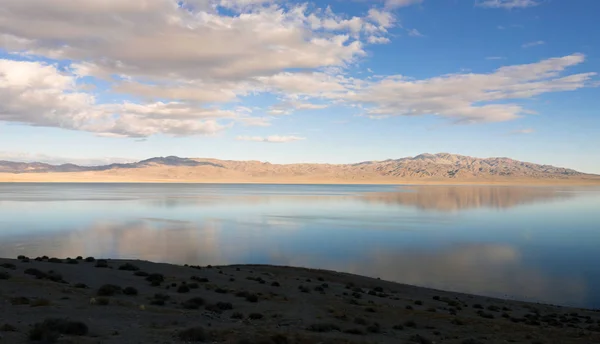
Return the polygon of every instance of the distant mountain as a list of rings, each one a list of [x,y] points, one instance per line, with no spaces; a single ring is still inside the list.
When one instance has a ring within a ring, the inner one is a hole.
[[[197,161],[193,159],[183,158],[172,156],[166,157],[157,157],[144,160],[134,163],[129,163],[113,164],[97,166],[81,166],[73,164],[68,164],[54,165],[43,163],[34,162],[30,163],[4,161],[0,161],[0,172],[15,173],[46,173],[100,171],[105,171],[115,169],[134,169],[153,166],[182,166],[193,167],[209,165],[212,166],[223,167],[214,163]]]
[[[290,181],[373,182],[390,182],[406,180],[420,180],[424,179],[440,181],[484,180],[559,179],[587,179],[600,180],[600,176],[586,174],[570,169],[519,161],[508,158],[488,158],[484,159],[446,153],[424,154],[413,157],[380,161],[369,161],[352,164],[274,164],[256,161],[237,161],[210,159],[184,158],[173,156],[152,158],[133,163],[115,164],[96,166],[81,166],[72,164],[54,165],[35,162],[29,163],[0,161],[0,173],[20,174],[59,173],[63,175],[76,176],[81,172],[86,172],[86,176],[92,176],[94,180],[103,180],[107,177],[131,180],[178,180],[201,181],[208,180],[231,181],[252,181],[267,182]]]

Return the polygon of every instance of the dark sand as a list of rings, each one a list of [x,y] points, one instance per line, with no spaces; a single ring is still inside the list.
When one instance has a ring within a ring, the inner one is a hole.
[[[204,338],[207,343],[427,343],[600,343],[600,313],[595,311],[496,299],[427,289],[342,273],[287,267],[241,265],[197,268],[139,261],[108,260],[108,267],[96,267],[97,262],[79,260],[77,264],[37,261],[32,257],[29,262],[13,259],[0,259],[0,343],[28,343],[34,325],[52,317],[77,322],[63,328],[58,325],[39,327],[38,334],[63,343],[190,343],[192,338],[180,338],[181,332],[193,327],[200,327],[198,339]],[[136,276],[134,271],[118,270],[124,263],[131,263],[144,272],[164,274],[164,282],[154,286],[142,276]],[[138,291],[138,295],[127,295],[121,291],[109,296],[97,296],[99,288],[110,283],[122,288],[133,287]],[[41,278],[25,273],[25,269],[37,269],[47,276]],[[165,294],[168,298],[161,306],[155,294]],[[204,302],[193,303],[183,306],[187,300],[200,297]],[[84,283],[88,288],[77,288],[78,283]]]

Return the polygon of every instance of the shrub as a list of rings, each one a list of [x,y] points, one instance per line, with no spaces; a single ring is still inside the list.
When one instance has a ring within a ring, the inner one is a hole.
[[[310,293],[310,289],[308,287],[301,285],[298,288],[301,292],[306,293]]]
[[[99,296],[112,296],[114,295],[122,292],[122,288],[120,286],[109,284],[107,284],[102,286],[98,289],[97,294]]]
[[[48,262],[53,263],[63,263],[63,260],[55,257],[48,259]]]
[[[202,298],[198,297],[194,297],[182,303],[183,308],[188,309],[199,309],[201,306],[205,304],[205,300]]]
[[[199,284],[194,282],[194,283],[187,284],[189,285],[187,286],[191,289],[197,289],[199,288]]]
[[[408,341],[420,344],[433,344],[433,342],[429,339],[421,335],[417,334],[410,336]]]
[[[138,290],[136,288],[132,287],[126,287],[123,291],[124,294],[127,295],[133,296],[138,295]]]
[[[29,339],[33,341],[42,341],[48,343],[56,342],[61,334],[75,336],[85,336],[88,332],[88,327],[85,323],[77,321],[71,321],[64,319],[54,318],[50,318],[41,323],[35,323],[29,334]]]
[[[95,258],[93,257],[87,257],[86,259],[85,257],[85,262],[95,262]]]
[[[340,329],[337,325],[329,323],[317,323],[310,325],[307,329],[308,331],[317,332],[325,332],[340,331]]]
[[[39,307],[48,306],[52,303],[47,299],[41,298],[37,299],[36,299],[30,302],[30,306],[33,307]]]
[[[86,284],[82,283],[77,283],[73,285],[75,289],[76,288],[82,289],[86,289],[89,287]]]
[[[246,301],[254,303],[258,302],[258,296],[254,294],[250,294],[246,296]]]
[[[46,275],[47,274],[35,268],[29,268],[24,271],[25,275],[26,274],[32,275],[39,279],[45,278]]]
[[[408,320],[404,322],[404,326],[410,328],[416,328],[417,326],[416,322],[413,320]]]
[[[364,335],[364,333],[361,329],[357,328],[354,328],[350,329],[344,330],[344,334],[345,333],[356,335]]]
[[[103,259],[99,259],[101,260],[97,260],[96,263],[95,267],[100,268],[108,268],[108,261]]]
[[[374,325],[370,325],[367,327],[367,331],[370,333],[379,333],[381,332],[381,328],[379,324],[377,323],[372,324]]]
[[[10,299],[11,306],[12,305],[27,305],[30,303],[30,299],[26,297],[21,296],[19,297],[14,297]]]
[[[413,310],[413,307],[409,305],[408,304],[405,308],[408,310]]]
[[[259,313],[252,313],[249,315],[249,319],[255,320],[259,320],[263,318],[264,317],[263,314]]]
[[[354,319],[354,323],[360,325],[364,325],[364,326],[368,325],[368,321],[366,319],[357,317],[357,318]]]
[[[275,281],[271,283],[271,286],[275,287],[279,287],[281,286],[279,282]]]
[[[217,302],[216,306],[221,310],[231,310],[233,309],[233,305],[231,303],[227,302]]]
[[[24,255],[20,255],[16,258],[19,260],[20,260],[28,258],[28,257]]]
[[[0,263],[0,267],[13,270],[16,270],[16,265],[11,263],[2,263],[1,265]]]
[[[404,330],[404,326],[400,324],[396,324],[398,325],[394,325],[392,328],[395,330]]]
[[[165,300],[159,299],[151,299],[150,302],[151,305],[160,306],[164,306],[165,304]]]
[[[6,280],[10,278],[11,276],[8,272],[2,271],[0,271],[0,280]]]
[[[130,263],[125,263],[118,267],[119,270],[132,271],[139,271],[140,269],[140,268]]]
[[[78,256],[77,255],[76,260],[83,260],[83,257],[82,256]]]
[[[217,293],[224,294],[228,293],[228,290],[223,288],[219,288],[221,287],[217,288],[214,291]]]
[[[149,275],[149,273],[142,271],[135,271],[134,274],[135,276],[144,277],[150,276]]]
[[[483,309],[483,306],[480,304],[475,304],[474,303],[473,308],[478,309]]]
[[[231,316],[232,319],[242,319],[244,318],[243,313],[239,312],[234,312]]]
[[[74,264],[78,264],[80,263],[76,260],[68,258],[67,260],[67,264],[76,265]]]
[[[210,305],[206,305],[205,310],[216,313],[221,313],[221,310],[217,305],[213,304],[208,304]]]
[[[178,336],[181,341],[190,342],[201,342],[205,341],[209,338],[208,337],[203,327],[198,326],[190,328],[180,331],[178,334]]]
[[[483,318],[490,319],[494,319],[494,315],[490,313],[485,313],[485,312],[480,310],[480,311],[477,312],[478,315]]]
[[[202,283],[208,283],[209,281],[209,279],[204,277],[192,276],[191,279],[192,280]]]
[[[96,299],[96,304],[99,305],[104,306],[109,305],[110,301],[110,299],[105,297],[99,297],[97,298]]]
[[[491,305],[487,307],[488,310],[494,312],[499,312],[501,308],[495,305]]]
[[[177,290],[178,293],[188,293],[190,290],[190,288],[186,285],[180,285]]]
[[[17,328],[14,326],[9,324],[5,324],[1,326],[0,327],[0,331],[5,332],[17,332]]]
[[[423,305],[423,302],[420,300],[418,300],[413,303],[416,305]]]
[[[451,324],[459,326],[465,325],[465,324],[462,320],[455,318],[451,321]]]
[[[368,295],[375,296],[378,294],[373,290],[370,290],[368,293]]]
[[[157,273],[151,273],[153,274],[149,274],[146,278],[146,281],[150,282],[152,286],[157,286],[164,282],[165,278],[164,279],[164,275]]]

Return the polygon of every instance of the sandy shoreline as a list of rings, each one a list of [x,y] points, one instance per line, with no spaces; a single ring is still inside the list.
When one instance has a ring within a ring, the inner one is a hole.
[[[545,179],[512,179],[508,178],[482,179],[427,179],[421,178],[415,179],[379,178],[351,179],[303,178],[216,178],[210,177],[200,178],[172,177],[158,178],[154,176],[137,175],[133,176],[123,175],[101,174],[83,172],[81,173],[24,173],[20,174],[0,173],[0,183],[187,183],[206,184],[210,183],[219,184],[340,184],[355,185],[359,184],[388,185],[505,185],[560,186],[600,186],[600,178]]]
[[[129,260],[96,261],[53,259],[38,262],[33,259],[0,259],[0,343],[27,343],[29,336],[59,336],[60,343],[185,343],[200,339],[212,343],[468,343],[600,343],[600,312],[506,300],[427,289],[344,273],[291,267],[240,265],[213,267],[193,267]],[[58,318],[62,320],[42,324],[47,318]]]

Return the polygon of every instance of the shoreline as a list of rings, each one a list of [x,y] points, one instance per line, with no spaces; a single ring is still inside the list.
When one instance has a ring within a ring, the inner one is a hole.
[[[527,186],[600,186],[600,178],[580,179],[467,179],[460,180],[440,179],[363,179],[359,180],[307,178],[251,179],[185,178],[162,178],[107,176],[91,176],[66,174],[12,174],[0,173],[0,183],[4,184],[17,183],[24,183],[82,184],[86,183],[103,184],[221,184],[287,185],[395,185],[399,186],[406,185],[439,185],[450,186],[454,185]]]
[[[198,338],[217,343],[443,343],[503,343],[507,341],[533,343],[600,343],[600,311],[510,300],[424,288],[341,272],[298,267],[265,265],[185,266],[137,260],[61,259],[52,258],[41,261],[21,259],[0,259],[0,300],[7,311],[0,313],[0,326],[16,330],[0,332],[0,336],[14,343],[26,342],[33,325],[43,323],[44,319],[56,317],[83,321],[89,330],[77,339],[77,343],[120,343],[127,342],[166,343],[193,342]],[[64,334],[65,338],[74,338],[73,334]],[[199,337],[185,337],[194,333]]]

